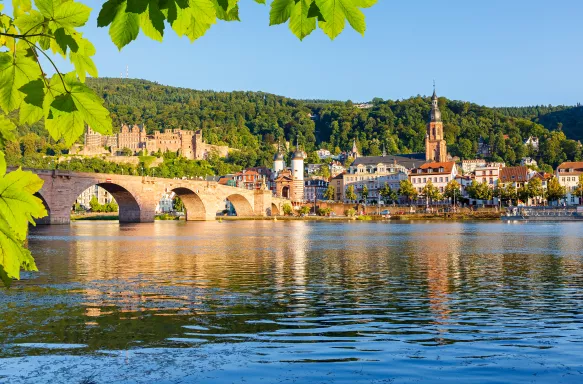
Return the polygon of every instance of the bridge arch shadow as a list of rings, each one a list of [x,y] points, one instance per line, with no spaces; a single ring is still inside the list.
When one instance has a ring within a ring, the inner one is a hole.
[[[228,196],[227,199],[233,206],[235,210],[237,216],[253,216],[254,212],[251,203],[243,195],[234,193]]]
[[[181,199],[184,205],[185,209],[185,219],[188,221],[205,220],[207,215],[206,208],[201,198],[195,192],[188,188],[179,187],[171,190],[173,192]]]
[[[97,183],[96,185],[102,188],[110,194],[111,194],[118,206],[119,214],[119,222],[124,223],[136,223],[141,221],[141,207],[132,193],[120,185],[113,183]]]
[[[42,202],[46,211],[47,211],[47,216],[44,217],[39,219],[35,219],[36,226],[37,225],[47,225],[51,224],[51,220],[50,219],[51,215],[51,211],[49,206],[47,202],[44,197],[43,195],[38,192],[33,195],[38,198],[42,201]]]
[[[270,216],[276,216],[280,215],[279,209],[278,208],[276,204],[272,203],[271,206],[270,212]]]

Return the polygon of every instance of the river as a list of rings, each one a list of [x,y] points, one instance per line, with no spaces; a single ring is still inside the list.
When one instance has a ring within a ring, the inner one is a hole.
[[[27,274],[9,290],[0,291],[0,383],[307,383],[409,383],[416,382],[519,383],[525,382],[582,383],[583,377],[583,227],[579,223],[506,224],[498,222],[434,222],[428,223],[261,221],[207,222],[167,222],[121,225],[116,222],[77,222],[67,226],[40,226],[31,230],[30,244],[40,272]]]

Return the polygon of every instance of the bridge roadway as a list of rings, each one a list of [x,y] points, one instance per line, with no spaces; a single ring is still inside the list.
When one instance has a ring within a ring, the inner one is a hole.
[[[58,170],[48,170],[28,169],[39,176],[45,182],[38,195],[42,200],[49,213],[48,217],[39,220],[38,224],[69,224],[72,207],[80,194],[88,188],[97,185],[110,193],[119,204],[119,222],[154,222],[155,209],[163,194],[173,192],[181,198],[186,208],[186,220],[215,220],[217,212],[224,210],[224,201],[229,200],[233,205],[238,216],[269,216],[281,214],[284,203],[292,203],[288,200],[274,197],[270,191],[262,190],[250,190],[223,185],[213,182],[198,180],[171,179],[150,177],[92,173],[81,173]]]

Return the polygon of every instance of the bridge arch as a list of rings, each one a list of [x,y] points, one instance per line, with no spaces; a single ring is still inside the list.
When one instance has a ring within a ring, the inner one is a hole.
[[[42,202],[46,211],[47,211],[47,216],[44,217],[39,219],[35,219],[35,223],[38,225],[49,225],[51,222],[51,210],[49,205],[43,195],[39,192],[38,192],[33,195],[38,198],[42,201]]]
[[[273,216],[279,216],[280,214],[280,213],[279,209],[275,203],[272,203],[271,206],[270,215]]]
[[[132,223],[141,221],[141,208],[137,200],[132,193],[122,186],[114,183],[96,183],[96,185],[102,188],[112,195],[118,205],[119,213],[119,221],[123,223]]]
[[[188,188],[183,187],[179,187],[171,190],[173,192],[181,199],[184,205],[186,212],[186,221],[207,220],[207,210],[204,203],[197,193],[192,190]]]
[[[230,201],[234,208],[237,216],[253,216],[254,214],[253,205],[247,198],[240,194],[235,193],[228,196],[226,200]]]

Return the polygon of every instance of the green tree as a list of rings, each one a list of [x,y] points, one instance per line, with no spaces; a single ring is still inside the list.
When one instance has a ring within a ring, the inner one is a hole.
[[[309,214],[309,213],[311,209],[309,206],[305,205],[305,206],[300,207],[299,212],[301,215],[305,215]]]
[[[527,195],[527,199],[534,199],[538,200],[540,198],[544,196],[544,190],[543,188],[541,179],[538,177],[532,177],[528,182],[526,187]]]
[[[578,183],[573,193],[574,195],[579,197],[579,204],[582,205],[583,205],[583,174],[580,174],[578,178]]]
[[[400,186],[398,192],[399,195],[407,197],[408,201],[410,202],[418,197],[418,193],[417,191],[413,186],[413,185],[410,180],[406,179],[400,181]]]
[[[345,195],[348,200],[353,202],[357,200],[357,196],[355,192],[354,187],[353,185],[349,185],[346,190],[346,191]]]
[[[293,214],[293,210],[292,206],[288,203],[285,203],[282,208],[284,215],[289,216],[291,216]]]
[[[329,185],[324,194],[324,198],[327,200],[335,200],[335,187],[334,189],[333,185]]]
[[[172,208],[174,212],[185,212],[185,206],[181,198],[177,196],[175,196],[172,202]]]
[[[442,197],[440,193],[438,188],[434,186],[431,180],[428,180],[422,191],[422,195],[431,202],[439,200],[441,200]]]
[[[454,179],[450,181],[449,181],[444,190],[444,197],[451,199],[453,203],[453,201],[458,201],[461,197],[461,188],[459,183]]]
[[[551,202],[558,201],[566,196],[566,188],[563,186],[561,186],[557,178],[558,177],[553,177],[548,181],[547,186],[547,191],[546,196],[547,200]]]
[[[92,212],[100,212],[102,211],[102,207],[98,200],[99,199],[95,196],[93,196],[90,201],[89,204]]]
[[[369,193],[369,189],[368,189],[367,185],[363,185],[362,191],[361,194],[363,200],[366,204],[368,197]]]
[[[397,193],[390,188],[388,184],[389,183],[385,183],[383,187],[380,189],[379,194],[387,204],[390,201],[395,202],[398,198],[398,197]]]

